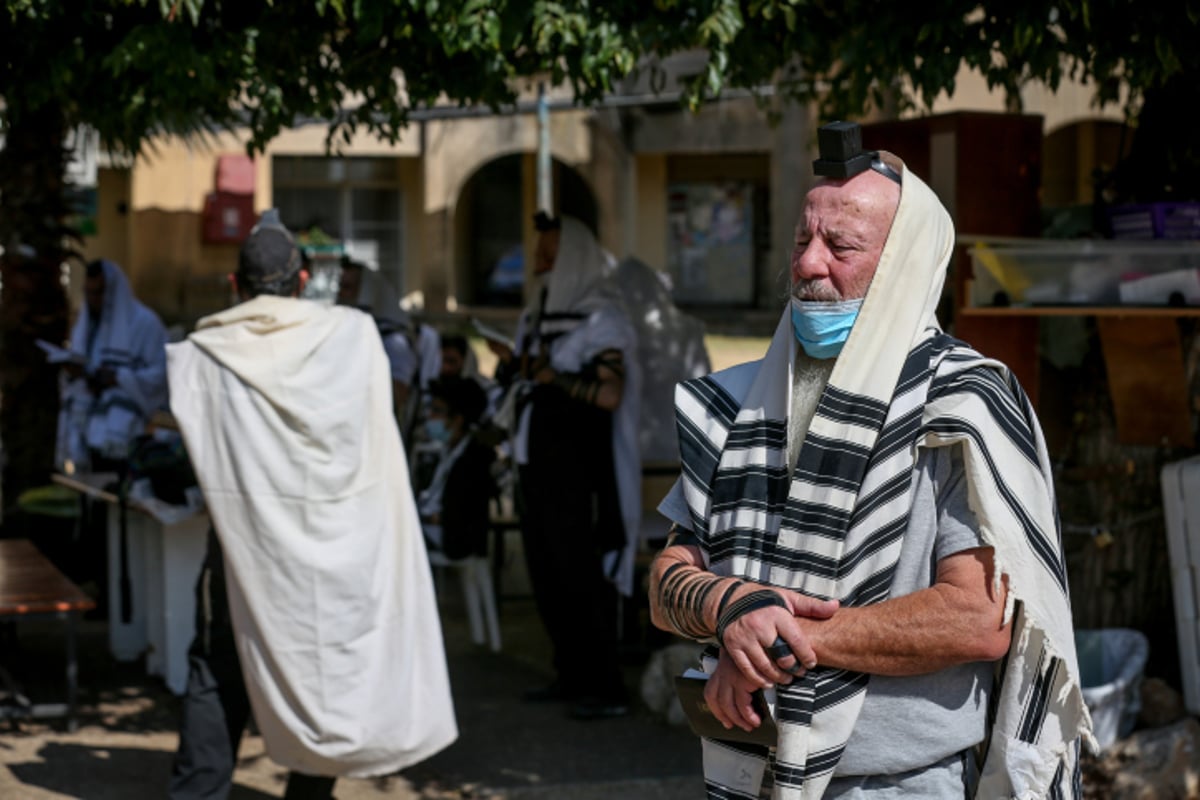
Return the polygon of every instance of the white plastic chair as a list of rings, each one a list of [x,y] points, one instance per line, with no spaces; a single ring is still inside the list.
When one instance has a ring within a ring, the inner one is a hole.
[[[431,566],[439,568],[452,568],[456,570],[463,590],[472,642],[481,645],[487,642],[493,652],[501,651],[501,638],[489,560],[481,556],[471,556],[453,561],[438,551],[429,549],[428,554]],[[484,629],[486,623],[486,640]]]

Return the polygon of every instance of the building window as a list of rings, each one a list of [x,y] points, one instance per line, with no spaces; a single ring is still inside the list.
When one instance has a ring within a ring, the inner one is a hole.
[[[755,187],[753,183],[734,181],[689,181],[671,183],[668,187],[668,228],[667,255],[675,301],[682,305],[753,305],[755,298],[756,249],[755,244]]]
[[[406,291],[406,274],[403,259],[403,211],[397,158],[336,158],[277,156],[273,160],[273,200],[286,226],[297,232],[318,228],[324,233],[340,241],[349,255],[384,274],[402,294]]]
[[[459,299],[471,305],[518,307],[523,304],[527,269],[524,236],[534,225],[523,202],[527,191],[535,188],[532,155],[516,154],[500,157],[482,166],[465,184],[457,204],[456,219],[459,241],[460,275],[464,276],[466,284]],[[597,218],[596,201],[586,181],[570,166],[554,160],[552,178],[557,213],[576,217],[595,233]]]

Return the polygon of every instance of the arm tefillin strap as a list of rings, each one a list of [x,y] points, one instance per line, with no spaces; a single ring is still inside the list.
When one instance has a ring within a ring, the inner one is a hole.
[[[660,605],[667,620],[677,633],[691,639],[704,639],[712,635],[703,622],[703,611],[704,603],[721,579],[701,571],[695,567],[684,563],[677,563],[670,566],[664,573],[660,583]]]
[[[622,356],[619,350],[604,350],[581,372],[557,372],[553,380],[553,384],[563,390],[567,395],[590,405],[594,405],[603,382],[598,375],[599,368],[603,367],[613,372],[623,379],[625,373]]]
[[[659,605],[667,621],[676,632],[685,637],[700,640],[710,639],[713,633],[704,621],[704,607],[708,598],[721,583],[729,582],[718,605],[717,614],[718,618],[736,589],[743,585],[744,581],[717,576],[685,563],[676,563],[667,568],[659,583]],[[668,535],[668,547],[677,544],[689,544],[696,538],[691,532],[674,525]]]
[[[717,639],[724,646],[724,634],[728,627],[741,617],[758,610],[772,606],[776,606],[790,611],[788,604],[780,595],[770,589],[762,589],[750,593],[729,604],[723,612],[719,614],[716,633]]]

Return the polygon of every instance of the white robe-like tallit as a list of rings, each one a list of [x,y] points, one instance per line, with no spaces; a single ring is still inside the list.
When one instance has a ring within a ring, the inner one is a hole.
[[[287,768],[310,774],[365,776],[390,773],[424,759],[451,743],[457,735],[435,596],[402,446],[392,415],[388,364],[373,320],[359,311],[288,298],[260,297],[203,320],[186,342],[168,348],[172,403],[225,554],[231,615],[253,712],[271,758]]]

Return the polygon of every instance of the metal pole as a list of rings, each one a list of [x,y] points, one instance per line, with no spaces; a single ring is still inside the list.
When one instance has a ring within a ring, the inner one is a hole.
[[[537,200],[538,210],[553,215],[552,203],[551,162],[549,125],[549,108],[544,83],[540,83],[538,91],[537,114],[538,136],[537,167]]]

